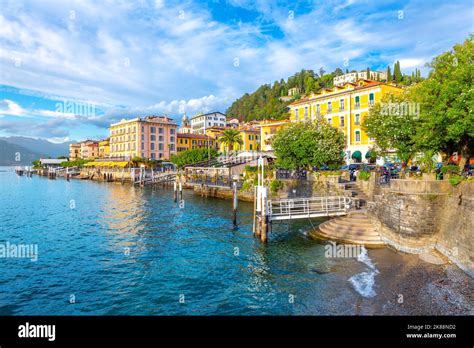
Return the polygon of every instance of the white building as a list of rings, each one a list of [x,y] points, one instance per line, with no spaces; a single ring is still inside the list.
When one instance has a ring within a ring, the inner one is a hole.
[[[216,126],[219,127],[226,127],[226,115],[220,112],[213,112],[211,113],[203,114],[199,114],[195,116],[191,119],[191,129],[192,133],[197,134],[205,134],[207,128]]]
[[[386,80],[387,77],[386,72],[382,72],[374,71],[370,70],[370,77],[367,77],[367,72],[368,71],[365,70],[361,71],[353,72],[338,76],[334,77],[333,82],[334,86],[342,85],[346,83],[355,83],[357,80],[362,79],[366,79],[375,80],[379,81]]]

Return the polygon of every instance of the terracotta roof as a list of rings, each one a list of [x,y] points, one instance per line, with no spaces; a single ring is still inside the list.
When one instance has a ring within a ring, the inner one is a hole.
[[[197,139],[201,139],[208,140],[206,139],[211,139],[213,138],[207,135],[201,134],[183,133],[178,133],[177,138],[188,138]]]

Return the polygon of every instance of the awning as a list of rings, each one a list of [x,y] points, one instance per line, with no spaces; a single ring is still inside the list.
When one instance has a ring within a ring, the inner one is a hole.
[[[352,153],[352,158],[362,159],[362,154],[361,152],[357,150],[358,151],[354,151],[353,155]]]
[[[114,167],[122,167],[122,168],[126,167],[129,163],[130,162],[108,162],[109,164],[109,166]]]
[[[375,151],[369,151],[365,154],[365,158],[367,159],[371,159],[376,158],[376,154]]]

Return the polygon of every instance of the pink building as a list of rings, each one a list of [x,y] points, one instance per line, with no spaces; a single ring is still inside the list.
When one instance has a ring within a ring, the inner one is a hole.
[[[120,158],[131,159],[134,157],[139,157],[151,159],[158,159],[169,160],[172,154],[176,154],[176,141],[177,125],[174,120],[166,116],[148,116],[144,118],[138,118],[127,120],[124,119],[110,126],[110,158]]]

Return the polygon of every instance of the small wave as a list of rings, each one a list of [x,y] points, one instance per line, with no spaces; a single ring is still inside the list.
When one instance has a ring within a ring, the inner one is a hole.
[[[357,260],[360,262],[365,264],[369,269],[369,270],[355,275],[349,278],[349,282],[353,285],[354,289],[362,296],[366,298],[372,298],[377,295],[374,289],[375,281],[375,275],[379,273],[369,256],[366,248],[362,246],[362,252],[358,255]]]
[[[377,295],[374,289],[375,279],[375,275],[379,272],[371,271],[366,271],[368,272],[363,272],[355,275],[349,278],[349,282],[353,285],[354,289],[362,296],[366,298],[372,298]]]

